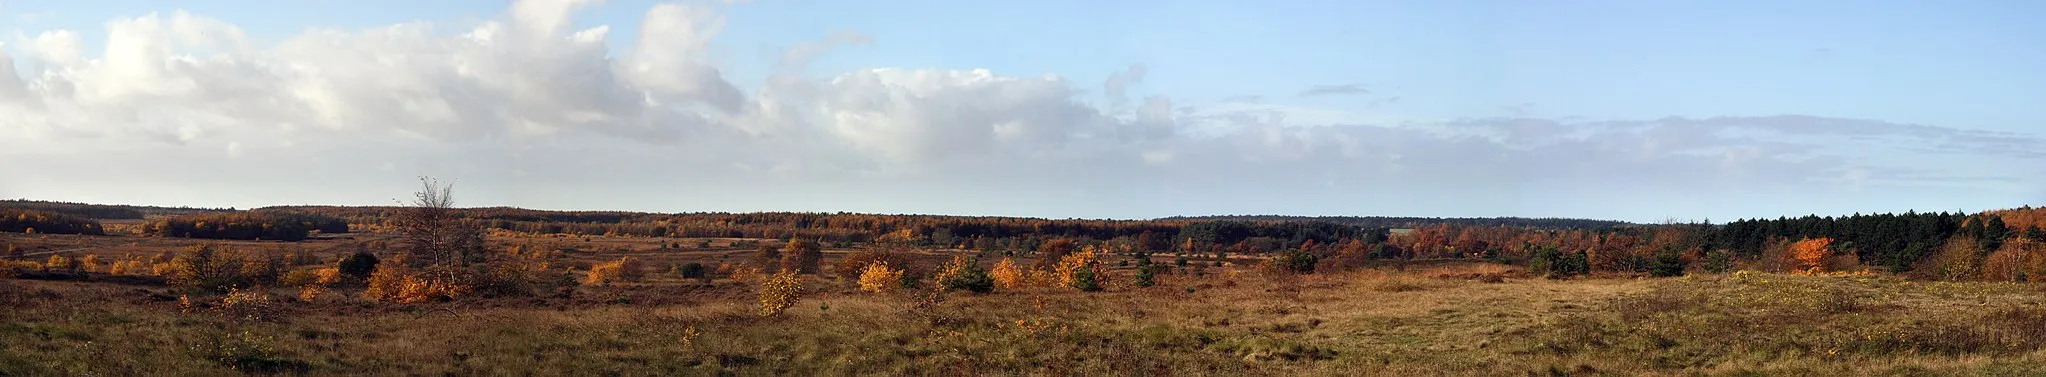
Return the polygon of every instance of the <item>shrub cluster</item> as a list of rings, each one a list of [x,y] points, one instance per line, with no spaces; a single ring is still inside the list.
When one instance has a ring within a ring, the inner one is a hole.
[[[36,210],[13,208],[0,208],[0,232],[31,233],[103,235],[104,231],[99,222],[80,217]]]
[[[144,223],[141,232],[147,236],[213,239],[300,241],[306,239],[313,230],[347,232],[347,225],[345,221],[328,216],[285,212],[243,212],[239,213],[215,213],[181,216]]]

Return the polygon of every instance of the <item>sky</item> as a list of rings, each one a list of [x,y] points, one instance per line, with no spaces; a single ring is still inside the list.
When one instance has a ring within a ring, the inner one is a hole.
[[[1970,211],[2046,204],[2046,74],[2046,3],[2027,1],[1557,1],[889,1],[885,2],[524,0],[518,1],[0,1],[0,198],[239,208],[300,204],[389,205],[408,197],[424,175],[454,184],[458,205],[667,212],[837,211],[1082,218],[1129,218],[1221,214],[1592,218],[1650,222],[1914,211]]]

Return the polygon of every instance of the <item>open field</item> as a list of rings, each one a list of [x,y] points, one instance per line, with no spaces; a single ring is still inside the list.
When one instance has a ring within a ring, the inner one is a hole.
[[[1163,274],[1157,287],[1132,287],[1126,270],[1114,270],[1103,293],[1039,287],[984,294],[865,294],[848,279],[827,274],[803,277],[804,294],[786,315],[759,317],[756,284],[719,278],[706,283],[656,271],[642,282],[579,287],[572,295],[493,299],[472,297],[409,306],[369,302],[345,286],[311,302],[299,302],[293,289],[268,289],[262,303],[222,302],[223,296],[97,276],[85,281],[0,280],[0,359],[0,375],[202,375],[238,373],[424,375],[715,375],[719,374],[1066,375],[2022,375],[2046,373],[2046,287],[2005,283],[1923,283],[1887,277],[1819,277],[1742,273],[1659,279],[1621,278],[1537,279],[1506,265],[1458,264],[1270,277],[1234,268],[1206,268],[1201,276]],[[599,261],[630,253],[665,262],[710,261],[735,250],[654,250],[655,240],[558,239],[593,252],[577,260]],[[139,252],[186,241],[110,236],[68,240],[107,253]],[[235,243],[241,247],[346,248],[345,238],[295,244]],[[66,236],[48,236],[53,248]]]

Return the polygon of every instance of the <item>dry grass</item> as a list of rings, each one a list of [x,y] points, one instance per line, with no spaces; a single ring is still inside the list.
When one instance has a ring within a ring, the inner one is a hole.
[[[180,315],[173,292],[87,282],[1,281],[0,375],[210,375],[258,372],[325,374],[746,375],[1504,375],[1597,374],[1634,375],[2025,375],[2046,372],[2046,292],[2034,285],[1912,282],[1876,277],[1710,276],[1673,279],[1511,279],[1489,284],[1483,276],[1514,277],[1515,269],[1469,264],[1403,272],[1373,270],[1267,279],[1253,274],[1163,275],[1159,286],[1092,293],[1046,288],[981,295],[862,294],[852,282],[803,277],[808,291],[777,318],[759,317],[758,286],[722,279],[707,285],[660,275],[634,286],[580,287],[577,296],[494,301],[474,299],[419,305],[370,304],[345,291],[309,303],[285,299],[299,292],[281,288],[260,322],[218,316],[219,296],[192,296],[198,311]]]

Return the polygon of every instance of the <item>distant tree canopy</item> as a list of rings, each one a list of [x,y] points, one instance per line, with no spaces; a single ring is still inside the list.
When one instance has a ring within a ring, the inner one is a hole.
[[[234,209],[223,209],[180,207],[165,207],[93,204],[47,201],[17,200],[0,200],[0,208],[26,209],[93,219],[142,219],[149,215],[161,215],[170,216],[217,212],[230,212]]]
[[[324,215],[276,211],[229,212],[180,216],[143,223],[141,233],[148,236],[212,239],[299,241],[306,239],[313,230],[329,233],[344,233],[348,231],[347,224],[344,220]]]
[[[0,232],[14,232],[19,233],[31,230],[37,233],[104,235],[103,229],[100,223],[82,217],[27,209],[0,207]]]
[[[1226,215],[1220,216],[1168,217],[1159,220],[1176,221],[1247,221],[1270,222],[1325,222],[1367,229],[1378,228],[1416,228],[1444,224],[1471,227],[1486,227],[1495,226],[1552,229],[1599,229],[1635,225],[1630,223],[1618,221],[1585,219],[1501,217],[1495,218],[1452,218],[1323,216],[1316,217],[1264,215]]]
[[[1710,243],[1719,248],[1731,249],[1741,256],[1758,257],[1771,239],[1788,239],[1792,240],[1822,238],[1832,239],[1835,249],[1853,251],[1859,260],[1869,264],[1888,267],[1895,271],[1907,271],[1915,263],[1931,256],[1947,239],[1960,233],[1971,218],[1994,218],[1994,216],[1971,216],[1955,213],[1912,213],[1857,215],[1836,218],[1812,216],[1793,218],[1739,220],[1717,228],[1710,238]],[[2002,239],[2009,234],[1989,235],[1985,228],[1967,235]]]

